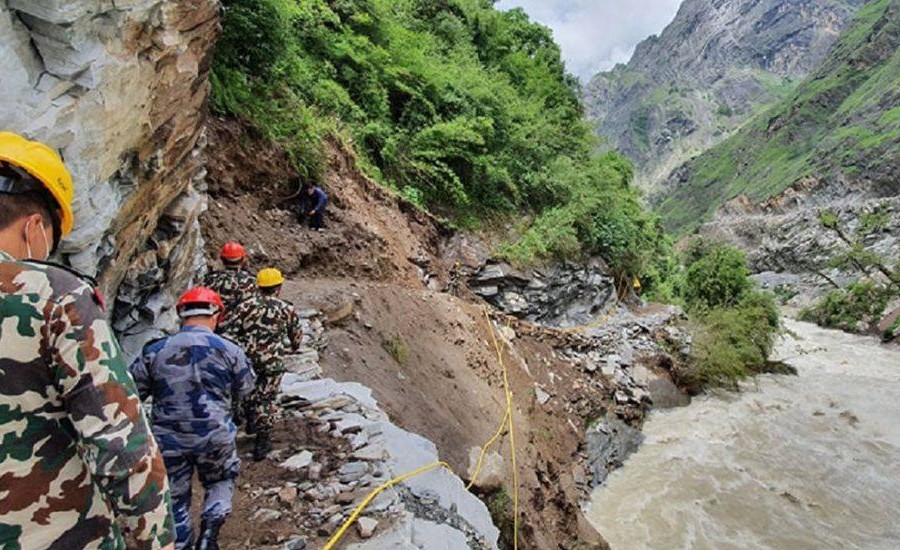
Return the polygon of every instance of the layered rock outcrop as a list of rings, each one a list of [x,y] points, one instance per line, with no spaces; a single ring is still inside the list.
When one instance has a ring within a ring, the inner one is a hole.
[[[176,294],[183,290],[202,265],[202,240],[197,219],[205,207],[203,154],[205,105],[209,88],[207,75],[218,30],[218,3],[214,0],[1,0],[0,9],[0,117],[0,127],[45,142],[60,152],[73,174],[76,185],[75,230],[61,245],[61,259],[87,274],[98,276],[105,294],[116,298],[111,316],[128,352],[134,353],[151,334],[149,327],[165,327]]]
[[[799,79],[809,74],[825,56],[834,41],[865,0],[685,0],[672,23],[658,36],[651,37],[639,44],[630,62],[594,77],[585,89],[585,104],[589,118],[595,122],[597,134],[637,163],[637,184],[653,189],[678,165],[723,140],[750,117],[788,92]]]
[[[616,283],[601,260],[585,264],[564,263],[541,269],[534,269],[527,273],[515,269],[504,262],[488,261],[469,279],[468,283],[473,292],[500,310],[525,320],[558,327],[568,327],[586,324],[596,320],[600,315],[616,305]]]

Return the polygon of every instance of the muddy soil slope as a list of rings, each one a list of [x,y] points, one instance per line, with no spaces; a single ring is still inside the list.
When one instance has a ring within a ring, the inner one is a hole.
[[[210,208],[202,220],[211,263],[222,242],[235,237],[249,245],[254,265],[275,264],[290,276],[283,295],[298,307],[319,309],[329,318],[321,360],[325,377],[366,384],[395,424],[430,439],[459,475],[465,479],[471,448],[481,446],[494,434],[505,413],[503,378],[490,327],[495,326],[514,397],[516,456],[519,474],[520,540],[527,548],[605,547],[601,537],[585,522],[579,507],[590,491],[590,474],[585,455],[585,426],[614,409],[638,426],[644,413],[641,403],[615,404],[616,380],[598,369],[585,369],[563,352],[576,346],[577,334],[519,322],[491,310],[480,300],[460,298],[440,291],[448,277],[440,249],[452,235],[441,224],[375,185],[356,170],[350,155],[335,143],[323,186],[332,199],[327,231],[319,234],[298,224],[289,204],[279,204],[279,198],[290,194],[287,184],[297,180],[283,151],[236,121],[217,120],[212,124],[209,166]],[[243,537],[226,547],[241,547],[252,524],[253,504],[238,513],[226,537]],[[246,493],[254,491],[253,480],[264,479],[267,465],[247,462],[238,502],[253,503]],[[508,430],[498,443],[508,475],[511,471]],[[503,491],[514,494],[510,474]],[[637,357],[637,362],[655,363],[656,357]],[[487,503],[501,493],[483,494]],[[278,446],[297,444],[283,437]]]

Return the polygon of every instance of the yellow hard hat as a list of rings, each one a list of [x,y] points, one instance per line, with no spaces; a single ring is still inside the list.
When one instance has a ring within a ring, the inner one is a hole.
[[[72,178],[59,155],[52,149],[45,144],[28,140],[16,134],[8,132],[0,132],[0,162],[4,162],[23,170],[43,184],[59,206],[62,236],[68,235],[72,230],[74,219],[72,204],[74,196],[74,187]]]
[[[259,271],[257,277],[257,281],[258,287],[263,288],[278,286],[284,283],[285,280],[281,272],[275,268],[266,268]]]

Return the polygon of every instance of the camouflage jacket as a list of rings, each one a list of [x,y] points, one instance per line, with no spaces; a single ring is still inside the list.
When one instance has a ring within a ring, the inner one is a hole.
[[[16,261],[0,250],[0,549],[124,549],[123,528],[142,549],[159,548],[173,541],[173,527],[167,478],[162,456],[146,422],[136,390],[93,288],[65,269],[36,263]]]
[[[222,334],[230,338],[243,348],[259,375],[267,375],[276,374],[283,371],[283,357],[287,354],[297,352],[302,344],[303,332],[301,322],[292,305],[275,297],[258,295],[240,303],[229,314],[220,330]]]
[[[201,451],[211,446],[230,443],[234,440],[236,429],[231,416],[232,398],[243,399],[253,390],[255,376],[243,351],[235,344],[203,327],[184,327],[177,334],[148,343],[130,368],[142,400],[152,396],[152,428],[164,454],[179,454],[184,450]]]
[[[203,285],[216,291],[219,293],[227,309],[229,310],[241,302],[257,294],[256,286],[256,282],[253,276],[243,269],[224,269],[210,272],[204,277]]]

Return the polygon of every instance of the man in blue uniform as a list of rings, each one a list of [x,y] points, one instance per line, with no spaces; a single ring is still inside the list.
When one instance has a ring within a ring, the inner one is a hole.
[[[240,463],[236,450],[236,428],[231,415],[232,400],[245,398],[254,389],[255,375],[245,354],[236,344],[213,333],[225,308],[220,296],[211,289],[200,287],[187,291],[178,302],[177,309],[183,323],[181,331],[172,336],[149,343],[130,368],[142,400],[152,396],[152,429],[162,450],[171,489],[176,531],[176,549],[190,550],[193,537],[190,512],[192,480],[195,468],[205,492],[201,523],[201,532],[196,545],[196,550],[218,550],[218,533],[231,509],[231,503]]]
[[[328,199],[327,195],[319,186],[307,185],[301,195],[301,218],[308,215],[310,228],[320,231],[324,230],[324,214]]]

